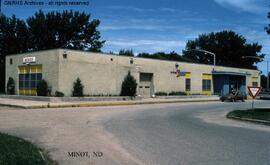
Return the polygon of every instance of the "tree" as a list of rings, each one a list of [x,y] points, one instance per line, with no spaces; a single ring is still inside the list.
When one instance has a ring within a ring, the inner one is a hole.
[[[119,51],[119,55],[122,56],[128,56],[133,57],[134,55],[133,50],[128,50],[122,49]]]
[[[269,26],[265,28],[266,31],[269,36],[270,34],[270,24],[267,25]],[[268,19],[270,19],[270,11],[268,14]]]
[[[40,50],[57,48],[64,47],[71,49],[81,50],[88,51],[96,52],[100,52],[103,45],[106,42],[99,39],[101,39],[100,33],[97,29],[101,21],[95,19],[90,22],[90,14],[70,11],[63,11],[62,13],[58,12],[50,12],[46,14],[40,10],[39,12],[35,13],[35,15],[27,19],[27,23],[29,27],[29,30],[31,34],[31,45],[34,50]]]
[[[138,54],[138,57],[146,58],[157,59],[165,60],[176,61],[183,61],[190,62],[190,60],[186,58],[185,58],[182,56],[173,51],[174,52],[167,53],[163,52],[159,52],[152,54],[146,53],[142,53]]]
[[[133,97],[136,96],[137,84],[136,80],[135,79],[132,75],[131,75],[130,70],[122,83],[122,86],[120,95],[123,96],[129,96]]]
[[[11,17],[6,17],[5,15],[1,14],[0,15],[0,91],[4,92],[5,88],[5,56],[8,54],[23,53],[28,51],[29,36],[29,32],[27,28],[27,26],[24,21],[17,19],[14,15]]]
[[[7,94],[14,95],[15,93],[15,82],[13,78],[9,77],[7,84]]]
[[[104,45],[105,41],[101,39],[100,33],[97,29],[101,21],[95,19],[90,21],[90,14],[70,11],[56,12],[50,12],[46,14],[41,10],[33,15],[25,21],[16,18],[14,14],[12,17],[8,17],[0,13],[0,91],[4,92],[5,88],[5,56],[9,54],[13,54],[50,49],[59,48],[64,47],[64,48],[88,51],[96,52],[100,52],[103,45]]]
[[[261,75],[261,85],[265,90],[267,87],[267,76],[263,75]]]
[[[46,80],[43,79],[39,81],[37,85],[37,95],[40,96],[47,96],[48,94],[48,85],[46,81]]]
[[[256,67],[252,64],[260,62],[260,59],[254,58],[241,58],[244,56],[248,56],[264,58],[265,55],[261,53],[262,46],[257,43],[247,43],[244,37],[232,31],[222,31],[217,33],[211,32],[213,33],[199,35],[198,39],[188,41],[186,45],[186,49],[191,51],[183,51],[183,57],[190,59],[194,62],[199,63],[209,64],[213,64],[214,59],[212,55],[201,52],[194,50],[198,47],[201,49],[206,50],[212,52],[216,54],[216,64],[223,66],[243,68],[256,69]]]
[[[84,86],[82,84],[80,79],[78,78],[77,78],[73,85],[73,87],[72,96],[76,97],[80,97],[84,96],[83,92]]]

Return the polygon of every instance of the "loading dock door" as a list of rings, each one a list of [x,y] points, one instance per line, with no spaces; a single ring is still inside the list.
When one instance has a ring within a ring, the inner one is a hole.
[[[144,97],[150,97],[153,93],[153,74],[151,73],[140,73],[139,92],[138,90],[139,95],[143,96]]]

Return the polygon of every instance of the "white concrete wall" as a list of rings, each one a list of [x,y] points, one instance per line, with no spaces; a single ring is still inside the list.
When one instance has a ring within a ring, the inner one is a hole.
[[[177,63],[181,72],[191,72],[191,93],[196,94],[202,93],[202,74],[212,74],[213,68],[216,71],[223,71],[245,73],[249,74],[251,76],[247,76],[247,86],[252,85],[252,77],[258,77],[258,82],[260,85],[260,78],[259,71],[253,70],[233,68],[216,66],[215,68],[211,65],[203,65],[179,62],[157,60],[141,58],[132,58],[134,63],[130,64],[131,57],[127,57],[112,55],[108,55],[97,53],[91,53],[79,51],[67,50],[60,49],[58,50],[52,50],[18,55],[8,56],[6,60],[7,64],[7,73],[6,77],[13,77],[16,82],[16,91],[18,86],[18,66],[23,65],[21,60],[25,57],[34,56],[38,59],[36,64],[42,64],[43,68],[43,78],[48,81],[49,85],[53,87],[52,94],[57,90],[63,92],[66,96],[70,96],[72,92],[73,84],[77,77],[81,79],[84,86],[84,94],[89,95],[108,94],[117,95],[120,93],[122,81],[129,71],[136,79],[139,84],[139,73],[153,73],[153,83],[155,92],[185,91],[185,76],[178,77],[170,72],[175,71],[175,64]],[[13,57],[13,65],[9,65],[9,59]],[[65,52],[67,55],[67,59],[62,58]]]
[[[53,92],[58,89],[58,58],[59,50],[50,50],[48,51],[43,51],[30,53],[26,53],[18,55],[10,55],[6,57],[6,83],[7,85],[8,78],[11,77],[15,80],[15,91],[17,95],[18,93],[19,82],[18,67],[20,66],[24,66],[27,64],[23,64],[23,58],[28,57],[36,57],[36,62],[34,63],[29,64],[32,65],[37,65],[41,64],[43,69],[43,73],[42,78],[46,80],[48,82],[48,86],[52,87]],[[13,64],[11,66],[10,62],[10,58],[11,59],[13,60]]]

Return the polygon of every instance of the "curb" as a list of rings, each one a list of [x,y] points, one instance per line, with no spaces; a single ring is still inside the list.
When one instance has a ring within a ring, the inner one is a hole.
[[[231,119],[240,121],[244,121],[254,123],[266,125],[270,126],[270,122],[269,121],[254,119],[247,118],[233,117],[229,117],[227,116],[228,119]]]
[[[31,109],[50,108],[61,108],[80,107],[91,107],[110,106],[118,106],[135,105],[154,104],[161,104],[178,103],[182,103],[201,102],[215,102],[220,100],[218,99],[207,99],[205,100],[175,100],[169,101],[171,100],[161,101],[143,101],[135,102],[137,101],[131,102],[108,102],[92,103],[88,103],[70,104],[66,104],[52,105],[49,103],[46,105],[37,105],[29,106],[17,105],[0,103],[1,106],[5,106],[19,108],[27,109]]]

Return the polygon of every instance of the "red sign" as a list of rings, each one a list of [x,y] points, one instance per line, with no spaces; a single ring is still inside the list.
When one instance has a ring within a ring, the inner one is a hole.
[[[248,88],[250,96],[254,99],[257,97],[260,92],[262,88],[260,87],[255,87],[249,86]]]

